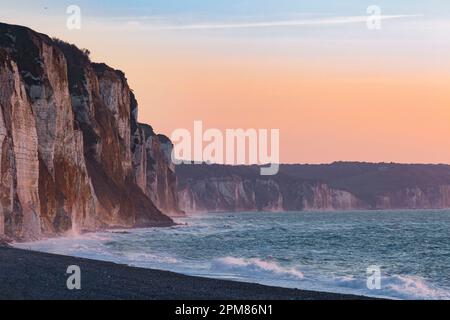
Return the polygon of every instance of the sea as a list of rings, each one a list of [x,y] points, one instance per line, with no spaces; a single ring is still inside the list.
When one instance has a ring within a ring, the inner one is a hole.
[[[114,230],[49,239],[28,243],[15,244],[16,247],[44,252],[115,262],[139,267],[166,270],[194,276],[233,280],[299,289],[353,294],[394,299],[450,299],[450,210],[422,210],[418,211],[287,212],[283,213],[256,212],[202,214],[176,219],[177,225],[173,227],[125,230]]]

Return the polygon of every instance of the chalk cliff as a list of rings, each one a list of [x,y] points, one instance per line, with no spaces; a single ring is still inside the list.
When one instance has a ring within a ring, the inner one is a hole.
[[[161,211],[171,216],[180,216],[185,214],[178,208],[177,180],[175,172],[175,167],[171,161],[171,157],[173,146],[172,142],[165,136],[155,134],[151,126],[144,124],[138,124],[133,135],[133,166],[137,184],[141,189],[153,202]]]
[[[137,123],[137,103],[123,73],[104,64],[91,63],[87,52],[24,27],[0,24],[0,144],[1,150],[0,173],[0,235],[18,239],[34,239],[42,236],[112,227],[168,226],[172,224],[172,220],[162,212],[178,213],[175,188],[176,179],[167,154],[171,146],[171,142],[154,134],[144,135],[145,125]]]
[[[450,165],[421,165],[353,163],[340,162],[327,165],[281,165],[277,176],[259,176],[259,167],[251,166],[192,165],[182,165],[177,167],[180,208],[188,213],[199,212],[276,211],[332,210],[387,209],[437,209],[450,208]]]

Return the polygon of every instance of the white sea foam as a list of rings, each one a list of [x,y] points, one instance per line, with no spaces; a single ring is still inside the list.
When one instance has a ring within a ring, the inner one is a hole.
[[[385,286],[387,292],[391,292],[393,296],[394,295],[398,294],[400,298],[413,299],[441,299],[450,300],[450,292],[436,287],[432,285],[424,279],[417,276],[395,275],[388,278],[387,282],[388,282]]]
[[[232,257],[224,257],[212,261],[211,268],[214,272],[223,272],[243,276],[249,276],[262,279],[260,280],[277,278],[278,280],[281,276],[284,279],[303,279],[304,275],[301,271],[295,268],[286,268],[273,261],[266,261],[258,259],[247,259]]]
[[[125,261],[126,261],[130,264],[137,265],[135,266],[144,265],[144,266],[149,264],[150,262],[162,264],[175,264],[179,262],[176,258],[167,255],[167,256],[158,255],[146,253],[136,252],[128,252],[124,254],[125,256]]]
[[[306,273],[301,271],[296,267],[286,268],[273,261],[266,261],[259,259],[248,259],[233,257],[225,257],[212,261],[211,266],[211,273],[237,277],[246,280],[256,279],[259,283],[271,285],[283,283],[290,287],[299,289],[329,291],[340,293],[355,294],[378,297],[405,299],[450,299],[450,292],[436,287],[421,277],[400,275],[386,276],[383,279],[383,284],[381,290],[368,290],[365,278],[359,278],[350,275],[344,276],[327,277],[316,273],[310,267]]]
[[[414,299],[423,299],[432,300],[439,299],[450,300],[450,292],[444,289],[438,288],[430,283],[426,279],[416,276],[409,276],[401,275],[383,276],[381,284],[381,289],[377,290],[368,290],[365,278],[359,278],[352,276],[345,276],[327,277],[309,272],[304,279],[303,286],[298,289],[305,289],[343,293],[385,298],[408,300]]]

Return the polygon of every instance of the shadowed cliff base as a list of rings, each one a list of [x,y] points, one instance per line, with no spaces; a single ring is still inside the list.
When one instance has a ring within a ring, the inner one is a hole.
[[[256,284],[244,283],[187,276],[170,272],[130,267],[113,263],[62,256],[4,247],[0,247],[0,299],[55,299],[59,300],[100,299],[175,300],[351,300],[370,299],[360,296],[308,291],[265,286]],[[66,269],[72,265],[78,265],[81,270],[81,290],[68,290],[66,286],[67,278]]]

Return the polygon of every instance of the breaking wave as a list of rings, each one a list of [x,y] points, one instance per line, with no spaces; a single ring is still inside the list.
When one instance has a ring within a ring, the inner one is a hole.
[[[251,276],[252,278],[265,279],[303,279],[304,275],[301,271],[295,268],[288,268],[280,266],[278,263],[271,261],[266,261],[254,258],[255,259],[247,259],[231,257],[224,257],[212,261],[211,268],[214,272],[218,272],[243,276]]]
[[[424,279],[420,277],[416,276],[395,275],[390,277],[385,285],[386,290],[390,295],[405,299],[431,299],[450,300],[450,292],[436,287],[432,285]]]
[[[439,299],[450,300],[450,292],[432,285],[423,278],[416,276],[394,275],[383,275],[382,280],[382,287],[378,290],[368,290],[365,278],[359,278],[352,276],[342,276],[326,277],[315,272],[309,267],[307,272],[303,272],[297,267],[283,267],[279,263],[272,261],[267,261],[255,258],[247,259],[228,256],[211,261],[211,271],[213,275],[219,275],[224,278],[231,278],[249,281],[253,280],[262,284],[273,285],[279,285],[283,283],[287,286],[298,289],[328,291],[339,293],[356,294],[377,297],[400,299]]]

